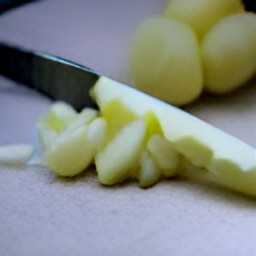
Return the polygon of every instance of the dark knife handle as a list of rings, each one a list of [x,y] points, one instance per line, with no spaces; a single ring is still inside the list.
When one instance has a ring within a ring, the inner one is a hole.
[[[78,111],[85,107],[94,107],[95,105],[90,96],[90,90],[95,83],[99,79],[100,75],[91,69],[67,60],[51,55],[43,53],[30,51],[4,44],[5,43],[0,43],[0,75],[3,75],[24,85],[37,90],[56,100],[62,100],[67,102],[74,106]]]

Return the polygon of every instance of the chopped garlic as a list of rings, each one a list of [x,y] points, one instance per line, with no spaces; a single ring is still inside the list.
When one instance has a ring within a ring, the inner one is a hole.
[[[0,146],[0,164],[7,165],[17,165],[26,164],[32,156],[33,152],[34,152],[34,148],[32,145],[26,144],[12,144],[14,145],[10,145]]]

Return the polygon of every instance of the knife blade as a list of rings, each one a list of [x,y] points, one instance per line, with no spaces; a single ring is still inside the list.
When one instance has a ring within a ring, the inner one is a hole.
[[[84,66],[62,58],[57,56],[51,55],[46,53],[29,50],[0,42],[0,74],[11,79],[21,84],[36,90],[55,100],[62,100],[72,105],[78,111],[85,107],[96,107],[95,103],[89,94],[90,90],[101,76],[101,75],[90,68]]]
[[[27,3],[35,1],[36,0],[1,0],[0,3],[0,14],[1,14],[14,8]]]

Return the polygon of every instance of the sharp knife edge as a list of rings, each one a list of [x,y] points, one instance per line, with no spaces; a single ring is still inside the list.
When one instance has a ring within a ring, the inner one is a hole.
[[[100,74],[87,67],[78,64],[68,60],[41,52],[32,51],[10,45],[0,42],[0,74],[26,86],[34,89],[42,93],[55,100],[62,100],[72,105],[75,109],[80,110],[85,107],[96,107],[95,103],[89,93],[91,89],[101,76]]]

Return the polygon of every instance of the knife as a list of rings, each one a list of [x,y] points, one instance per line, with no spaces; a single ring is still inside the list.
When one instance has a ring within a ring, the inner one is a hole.
[[[55,100],[62,100],[72,105],[78,111],[85,107],[97,107],[90,95],[90,90],[101,76],[101,75],[90,68],[86,67],[60,57],[41,52],[33,51],[14,46],[1,42],[0,43],[0,74],[28,87],[32,88],[42,93]]]
[[[27,3],[35,1],[36,0],[0,0],[0,14],[1,14],[14,8]]]

